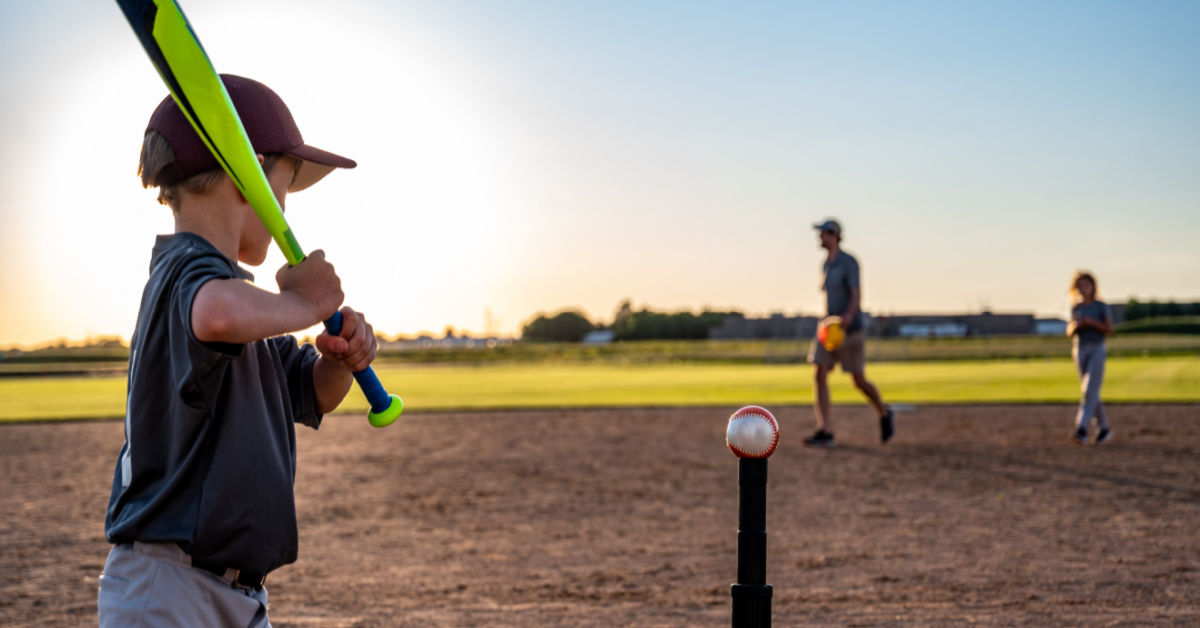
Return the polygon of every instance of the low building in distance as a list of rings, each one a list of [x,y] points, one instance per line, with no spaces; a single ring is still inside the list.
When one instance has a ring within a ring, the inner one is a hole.
[[[602,345],[612,343],[615,337],[615,332],[610,329],[604,329],[600,330],[594,330],[585,334],[581,342],[588,345]]]
[[[865,316],[865,327],[868,336],[907,338],[957,338],[987,336],[1037,335],[1065,335],[1066,321],[1055,318],[1039,318],[1031,313],[996,313],[985,311],[973,314],[918,314]],[[782,314],[773,314],[768,317],[756,318],[736,314],[725,317],[721,325],[709,329],[709,339],[801,339],[814,337],[820,318],[813,316],[786,316]]]

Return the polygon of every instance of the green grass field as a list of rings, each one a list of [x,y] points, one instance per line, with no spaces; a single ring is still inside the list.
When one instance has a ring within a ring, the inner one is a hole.
[[[684,340],[619,342],[602,345],[585,345],[578,343],[542,343],[524,342],[487,349],[444,348],[434,347],[416,350],[381,350],[380,363],[433,364],[579,362],[583,363],[638,364],[655,364],[675,362],[762,364],[803,364],[812,340],[804,339],[748,340]],[[1070,355],[1072,341],[1064,336],[985,336],[981,337],[937,339],[917,338],[869,338],[865,346],[869,362],[975,360],[1054,358]],[[1200,335],[1172,334],[1115,335],[1106,341],[1109,357],[1193,355],[1200,353]]]
[[[418,367],[380,364],[377,371],[386,388],[404,397],[408,411],[466,409],[773,404],[790,405],[811,403],[811,368],[805,365],[661,364],[623,366],[606,364],[520,365]],[[926,362],[900,362],[869,365],[868,374],[890,402],[919,404],[1077,402],[1080,384],[1069,359],[1032,360]],[[125,377],[94,376],[90,377],[25,377],[0,379],[0,421],[121,417],[124,413]],[[1122,357],[1109,359],[1104,393],[1107,402],[1200,402],[1200,356]],[[847,376],[835,372],[831,390],[836,403],[864,403]],[[355,389],[338,412],[365,412],[366,402]]]
[[[744,340],[649,340],[603,344],[518,342],[489,348],[483,343],[472,348],[432,346],[418,349],[403,349],[383,342],[376,364],[380,367],[393,365],[556,364],[568,363],[628,365],[676,363],[680,362],[742,364],[804,364],[812,340],[803,339]],[[869,362],[1041,359],[1061,358],[1070,354],[1072,341],[1064,336],[984,336],[965,338],[868,338],[865,351]],[[49,348],[28,352],[11,351],[0,353],[0,375],[19,374],[87,373],[123,370],[128,360],[128,348],[105,346],[100,347]],[[1116,335],[1105,341],[1109,357],[1162,357],[1200,354],[1200,335],[1140,333]]]

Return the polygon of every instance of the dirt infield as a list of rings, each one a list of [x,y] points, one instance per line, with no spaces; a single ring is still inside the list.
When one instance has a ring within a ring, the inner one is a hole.
[[[733,408],[413,414],[390,428],[375,431],[361,417],[331,416],[319,432],[300,428],[300,561],[269,576],[272,624],[278,628],[324,626],[728,626],[734,576],[737,516],[736,460],[723,445],[725,420]],[[1067,442],[1072,409],[1064,406],[927,407],[900,417],[897,440],[881,447],[869,410],[838,408],[838,449],[815,451],[799,446],[814,422],[808,408],[776,408],[782,427],[781,445],[770,461],[768,581],[775,586],[774,625],[930,626],[1199,625],[1200,621],[1200,406],[1111,406],[1116,435],[1110,446],[1081,448]],[[101,523],[123,427],[119,422],[0,425],[0,463],[6,486],[0,499],[0,626],[95,625],[96,582],[107,552]]]

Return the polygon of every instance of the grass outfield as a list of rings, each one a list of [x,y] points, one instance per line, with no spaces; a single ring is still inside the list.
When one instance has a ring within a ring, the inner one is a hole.
[[[404,397],[408,410],[482,409],[558,407],[731,405],[752,403],[786,405],[811,403],[811,368],[804,365],[665,364],[630,366],[569,364],[565,365],[504,365],[481,367],[408,367],[381,365],[377,371],[386,388]],[[1069,359],[1019,361],[882,363],[868,366],[868,375],[879,386],[887,401],[918,404],[1076,402],[1080,383]],[[0,379],[0,421],[121,417],[124,413],[125,377],[45,377]],[[1109,360],[1103,398],[1110,402],[1200,402],[1200,357],[1115,357]],[[838,403],[864,403],[862,398],[852,387],[848,377],[836,372],[831,379],[833,400]],[[339,411],[365,412],[366,402],[355,389]]]
[[[489,348],[485,345],[448,347],[432,343],[426,348],[403,348],[395,343],[383,342],[376,363],[379,367],[403,365],[546,364],[668,364],[681,362],[741,364],[804,364],[812,340],[802,339],[744,340],[648,340],[604,344],[515,342]],[[1071,339],[1065,336],[1034,336],[1025,335],[935,339],[923,338],[867,338],[866,351],[868,362],[921,361],[976,361],[1026,359],[1057,359],[1071,354]],[[128,360],[128,348],[106,346],[96,347],[49,348],[27,352],[0,352],[0,375],[73,374],[112,374],[125,368]],[[1200,335],[1139,333],[1114,335],[1105,342],[1109,357],[1155,357],[1200,355]]]

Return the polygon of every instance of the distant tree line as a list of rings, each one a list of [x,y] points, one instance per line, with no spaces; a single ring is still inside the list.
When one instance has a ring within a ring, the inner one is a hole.
[[[552,314],[540,313],[522,328],[522,339],[536,342],[580,342],[589,331],[611,329],[615,340],[679,340],[708,338],[709,328],[721,325],[725,317],[738,312],[715,311],[706,309],[698,313],[688,311],[670,312],[655,311],[645,307],[635,310],[629,300],[620,303],[611,326],[592,322],[581,310],[568,308]],[[1125,306],[1124,317],[1125,322],[1153,319],[1200,316],[1200,302],[1186,303],[1148,301],[1143,303],[1132,297]],[[1188,322],[1185,329],[1161,330],[1165,333],[1193,333],[1194,322]]]
[[[730,312],[721,312],[705,310],[697,314],[687,311],[672,313],[656,312],[646,308],[634,312],[630,301],[620,303],[612,328],[615,340],[660,340],[683,339],[706,339],[710,328],[721,325],[724,319]]]
[[[1127,303],[1124,312],[1124,320],[1129,321],[1157,318],[1187,316],[1200,316],[1200,302],[1188,303],[1178,303],[1171,301],[1162,304],[1152,299],[1143,304],[1135,298],[1131,298]]]
[[[522,339],[537,342],[580,342],[586,334],[596,328],[583,313],[576,310],[566,309],[552,315],[540,313],[530,322],[524,325],[522,329]]]
[[[537,342],[580,342],[589,331],[609,329],[613,332],[615,340],[653,340],[704,339],[708,337],[709,328],[720,325],[726,315],[733,313],[713,311],[706,309],[698,314],[687,311],[671,313],[654,311],[644,307],[635,311],[629,301],[624,301],[619,306],[611,326],[592,323],[583,312],[575,309],[565,309],[553,314],[540,313],[522,328],[522,339]]]

